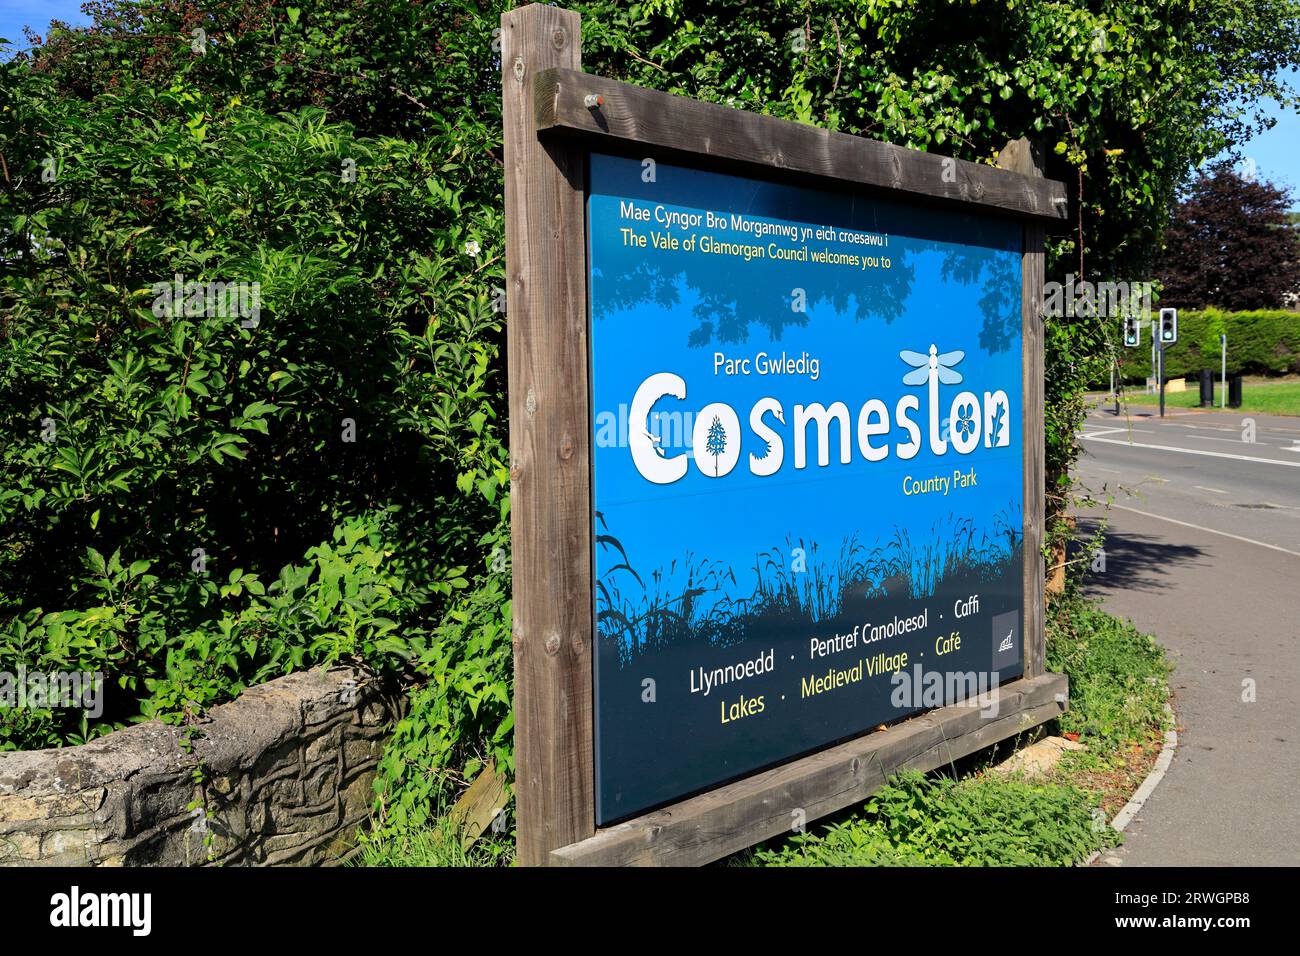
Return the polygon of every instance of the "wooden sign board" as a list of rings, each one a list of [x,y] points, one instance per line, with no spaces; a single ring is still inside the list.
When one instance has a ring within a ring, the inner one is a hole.
[[[516,782],[519,858],[524,865],[703,864],[861,801],[898,769],[932,769],[1055,717],[1068,705],[1067,680],[1043,670],[1043,230],[1066,217],[1065,188],[1040,176],[1023,141],[1004,150],[1003,169],[969,163],[629,86],[580,73],[578,16],[536,4],[502,15],[514,596]]]

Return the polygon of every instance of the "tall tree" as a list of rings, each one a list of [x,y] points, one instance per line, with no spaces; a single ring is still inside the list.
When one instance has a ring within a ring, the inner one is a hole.
[[[706,451],[715,458],[715,478],[718,473],[718,460],[720,456],[726,450],[726,432],[720,421],[719,417],[715,416],[708,430],[706,445]]]
[[[1212,306],[1232,310],[1282,308],[1286,294],[1300,289],[1300,251],[1289,215],[1289,191],[1239,173],[1226,162],[1210,167],[1192,183],[1185,198],[1176,206],[1156,268],[1156,275],[1164,284],[1163,303],[1189,308]]]

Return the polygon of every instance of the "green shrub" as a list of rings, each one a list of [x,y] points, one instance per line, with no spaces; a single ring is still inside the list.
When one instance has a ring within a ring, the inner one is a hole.
[[[1207,309],[1201,312],[1179,311],[1179,341],[1165,350],[1166,377],[1194,376],[1206,367],[1217,372],[1221,367],[1220,334],[1226,332],[1228,339],[1228,370],[1254,374],[1300,373],[1300,313],[1283,310],[1227,312],[1216,309]],[[1142,380],[1151,375],[1149,327],[1143,330],[1142,347],[1121,350],[1122,376],[1129,380]]]
[[[1063,731],[1079,733],[1093,755],[1106,756],[1125,744],[1148,740],[1154,730],[1167,724],[1165,705],[1169,697],[1168,678],[1172,669],[1162,649],[1151,635],[1141,632],[1130,623],[1110,615],[1094,603],[1072,595],[1050,603],[1047,624],[1046,666],[1049,671],[1067,674],[1070,682],[1070,707],[1058,720]]]
[[[1071,866],[1093,851],[1113,844],[1117,836],[1112,829],[1094,826],[1094,798],[1079,788],[1057,784],[1042,784],[993,776],[970,777],[960,782],[906,770],[873,795],[860,813],[848,820],[794,836],[780,846],[757,849],[748,863],[765,866]]]
[[[62,156],[62,170],[35,211],[14,220],[34,251],[0,280],[0,427],[9,438],[0,451],[0,660],[35,667],[103,671],[110,703],[99,731],[142,717],[177,719],[267,677],[316,662],[354,659],[397,670],[450,609],[452,595],[485,573],[484,536],[504,548],[506,466],[499,421],[501,316],[491,305],[492,276],[499,270],[499,213],[487,208],[466,217],[461,203],[476,174],[426,145],[360,138],[314,109],[273,119],[191,88],[180,77],[169,90],[138,87],[88,103],[53,96],[41,75],[20,72],[13,102],[45,135],[40,148],[9,154],[11,169],[38,169],[41,150]],[[187,281],[258,283],[259,314],[201,313],[159,301],[159,287],[179,272]],[[83,737],[78,713],[68,711],[0,717],[0,746],[39,746]],[[354,183],[339,180],[339,157],[358,156],[362,171]],[[480,254],[467,255],[464,243],[479,234]]]
[[[457,600],[416,661],[416,670],[424,683],[411,691],[408,713],[397,722],[378,769],[380,797],[373,825],[383,838],[425,825],[449,809],[448,795],[473,779],[490,760],[509,779],[513,779],[513,715],[510,689],[512,658],[510,602],[502,589],[502,575],[486,577],[482,586]]]
[[[0,710],[0,748],[69,744],[151,715],[179,722],[261,680],[310,665],[357,661],[412,681],[432,672],[448,640],[483,646],[460,616],[465,594],[504,597],[508,560],[502,311],[492,301],[502,282],[500,172],[489,150],[491,97],[476,119],[426,116],[419,136],[390,136],[394,121],[312,105],[321,98],[287,93],[284,73],[266,74],[246,91],[232,44],[215,45],[204,58],[161,38],[173,13],[145,3],[130,5],[158,26],[137,40],[119,29],[57,41],[35,61],[0,63],[0,144],[9,174],[0,195],[0,612],[0,669],[100,671],[107,684],[105,717],[88,725],[74,709]],[[459,773],[481,748],[472,731],[495,739],[502,712],[489,707],[439,754]],[[242,283],[257,299],[170,300],[162,293],[178,273],[186,283]],[[275,52],[275,23],[246,18],[258,53]],[[479,61],[446,70],[474,74],[493,54],[466,40]],[[154,45],[144,76],[120,66]],[[497,698],[509,696],[498,666]],[[447,693],[457,707],[463,680]]]
[[[392,671],[423,652],[419,623],[430,600],[428,584],[409,580],[410,571],[391,546],[390,514],[382,513],[343,522],[328,541],[309,549],[301,563],[286,566],[268,586],[257,575],[235,568],[223,579],[205,575],[176,580],[159,578],[143,558],[125,566],[118,551],[106,559],[97,550],[87,550],[82,595],[89,606],[48,613],[37,607],[15,617],[0,648],[0,670],[101,672],[106,684],[105,720],[85,729],[79,710],[0,710],[1,749],[57,746],[66,736],[75,742],[105,732],[125,720],[153,717],[174,722],[237,694],[243,687],[313,664],[359,661]],[[440,583],[448,589],[464,581],[458,578]]]

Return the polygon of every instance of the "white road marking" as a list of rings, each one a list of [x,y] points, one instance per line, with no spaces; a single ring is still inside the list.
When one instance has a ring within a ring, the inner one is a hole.
[[[1300,461],[1283,461],[1279,460],[1195,449],[1190,449],[1167,445],[1121,441],[1113,438],[1099,437],[1086,433],[1081,435],[1082,439],[1130,447],[1143,448],[1195,455],[1270,464],[1292,467],[1300,467]]]
[[[1159,515],[1118,504],[1113,503],[1109,506],[1114,508],[1208,533],[1215,534],[1242,542],[1252,544],[1300,558],[1300,552],[1290,550],[1285,548],[1242,536]]]
[[[1204,440],[1211,440],[1234,443],[1240,444],[1245,443],[1239,438],[1223,438],[1215,436],[1210,436],[1192,435],[1188,437]],[[1267,447],[1273,447],[1270,443],[1258,442],[1246,443],[1249,444],[1255,444]]]
[[[1157,424],[1165,428],[1176,427],[1188,429],[1229,431],[1238,431],[1240,426],[1220,424],[1194,424],[1164,420],[1149,416],[1137,416],[1137,420],[1144,423]],[[1300,428],[1296,428],[1270,423],[1257,426],[1260,433],[1293,434],[1300,432]],[[1114,415],[1108,413],[1089,415],[1089,421],[1108,424],[1117,420]],[[1235,417],[1244,418],[1253,416],[1261,413],[1227,412]],[[1216,410],[1215,414],[1223,415],[1226,413]]]
[[[1228,494],[1229,492],[1219,489],[1209,487],[1205,486],[1193,486],[1198,489],[1218,494]]]

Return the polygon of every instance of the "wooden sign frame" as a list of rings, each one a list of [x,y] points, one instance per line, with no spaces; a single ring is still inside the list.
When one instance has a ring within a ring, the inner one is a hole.
[[[521,865],[703,864],[790,830],[795,812],[808,822],[863,800],[899,769],[934,769],[1056,717],[1068,706],[1068,680],[1044,671],[1044,459],[1042,315],[1045,229],[1068,216],[1064,184],[1042,178],[1025,140],[1007,146],[998,169],[631,86],[580,72],[580,17],[561,8],[534,3],[502,14],[502,45],[515,684],[517,856]],[[776,170],[791,182],[847,185],[865,193],[1010,217],[1022,222],[1025,671],[1022,678],[998,687],[996,718],[967,703],[934,710],[598,831],[594,791],[591,428],[585,216],[585,156],[592,150],[629,153],[741,174]]]

